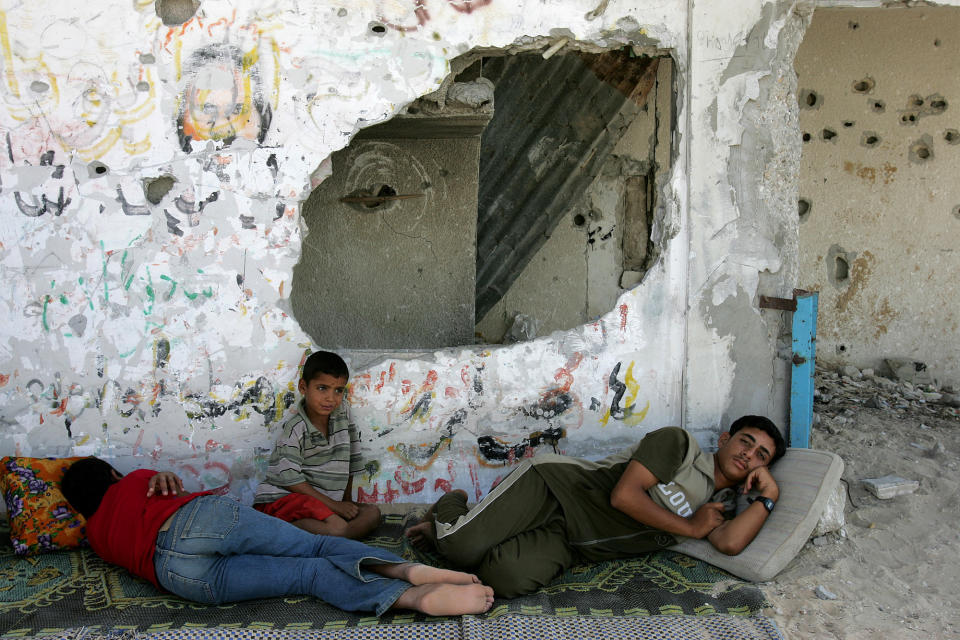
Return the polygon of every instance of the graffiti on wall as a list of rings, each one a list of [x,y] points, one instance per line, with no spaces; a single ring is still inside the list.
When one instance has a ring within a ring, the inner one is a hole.
[[[407,32],[416,30],[424,26],[432,19],[429,11],[428,0],[408,0],[410,4],[402,9],[397,2],[378,0],[378,15],[381,22],[398,31]],[[485,7],[491,4],[494,0],[446,0],[446,5],[459,13],[470,14],[477,9]]]
[[[632,427],[642,423],[650,408],[649,400],[639,407],[643,387],[634,375],[635,362],[618,362],[603,375],[604,394],[593,398],[589,408],[583,406],[574,389],[577,374],[593,376],[595,370],[579,371],[585,355],[578,351],[554,372],[553,379],[538,395],[535,401],[498,408],[493,415],[480,420],[459,402],[448,410],[443,399],[467,399],[473,409],[483,411],[486,366],[482,359],[460,366],[458,384],[440,385],[442,375],[435,369],[427,370],[419,384],[408,378],[400,379],[395,362],[385,363],[380,369],[360,373],[351,385],[350,403],[355,407],[372,405],[378,396],[388,396],[387,427],[372,425],[371,445],[403,426],[420,426],[414,431],[405,431],[404,441],[392,443],[374,456],[387,454],[396,465],[385,464],[385,471],[378,462],[358,488],[359,500],[369,502],[409,501],[421,494],[448,491],[457,480],[456,469],[467,470],[460,479],[461,484],[467,483],[478,498],[491,489],[481,479],[489,476],[489,471],[499,469],[506,473],[522,460],[535,455],[542,449],[563,454],[562,443],[569,433],[583,426],[587,410],[596,414],[592,422],[606,425],[612,420],[623,426]],[[425,426],[428,439],[416,435]]]
[[[192,151],[191,141],[210,140],[228,145],[237,137],[262,143],[270,126],[273,111],[265,96],[257,63],[258,56],[256,50],[244,53],[235,45],[217,43],[207,45],[193,52],[185,62],[182,73],[184,87],[178,99],[176,118],[176,129],[182,150],[188,153]]]
[[[43,39],[46,48],[32,49],[29,54],[22,54],[14,45],[17,41],[8,28],[7,12],[0,11],[0,47],[5,67],[0,86],[0,92],[7,114],[15,125],[8,134],[8,148],[16,148],[35,158],[45,149],[66,149],[88,162],[117,149],[128,155],[137,155],[150,148],[151,143],[149,129],[135,126],[147,120],[155,111],[155,76],[153,70],[139,60],[132,60],[123,73],[109,77],[101,66],[81,60],[73,60],[68,70],[60,73],[58,55],[51,50],[64,41],[56,38],[58,33],[66,38],[77,37],[77,26],[56,20],[44,31],[51,36]]]
[[[101,419],[108,420],[112,417],[132,419],[133,423],[123,429],[124,433],[141,426],[141,422],[160,415],[163,401],[167,399],[184,408],[189,421],[196,425],[208,425],[218,418],[227,417],[236,421],[246,421],[256,414],[262,417],[262,426],[267,427],[282,420],[285,414],[295,402],[293,384],[278,386],[264,376],[246,375],[232,385],[214,384],[206,392],[173,390],[159,374],[142,381],[138,388],[125,386],[115,379],[106,379],[91,389],[77,382],[64,383],[61,372],[57,372],[47,379],[32,378],[19,391],[25,393],[40,424],[56,419],[62,420],[68,437],[73,438],[72,426],[89,408],[97,411]],[[75,444],[82,445],[88,444],[91,434],[87,434]],[[97,376],[104,378],[104,371],[100,369]],[[158,351],[163,349],[162,341],[157,347]]]

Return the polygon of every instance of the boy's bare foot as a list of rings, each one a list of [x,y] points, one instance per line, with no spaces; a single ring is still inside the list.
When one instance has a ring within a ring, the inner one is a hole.
[[[479,584],[460,585],[456,584],[425,584],[411,587],[398,598],[392,607],[417,610],[431,616],[447,616],[484,613],[491,608],[494,598],[493,590],[489,587]]]
[[[431,583],[463,584],[480,584],[480,580],[476,575],[458,571],[439,568],[420,563],[410,563],[401,566],[406,574],[402,578],[414,585],[419,585]]]
[[[390,564],[376,565],[370,568],[384,577],[404,580],[416,586],[433,583],[455,584],[459,585],[480,584],[480,580],[476,575],[458,571],[438,568],[420,563],[402,563],[398,564]]]

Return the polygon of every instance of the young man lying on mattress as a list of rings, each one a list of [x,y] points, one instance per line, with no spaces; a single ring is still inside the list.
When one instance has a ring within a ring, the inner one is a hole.
[[[422,521],[405,532],[416,545],[433,545],[453,566],[474,572],[500,596],[511,597],[529,593],[547,584],[573,564],[633,556],[674,545],[682,538],[706,538],[718,550],[731,555],[740,553],[755,537],[779,498],[779,489],[768,468],[786,452],[785,440],[773,422],[762,416],[743,416],[719,437],[717,453],[705,454],[691,436],[680,428],[668,427],[649,433],[634,447],[597,463],[550,453],[525,460],[472,509],[467,507],[467,493],[457,489],[442,496]],[[748,508],[727,520],[725,503],[718,500],[721,491],[735,499],[734,488],[759,494]]]

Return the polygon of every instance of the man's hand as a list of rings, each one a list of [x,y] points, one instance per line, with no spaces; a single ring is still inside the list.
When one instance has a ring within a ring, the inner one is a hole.
[[[159,472],[149,479],[148,483],[147,498],[157,494],[162,494],[163,496],[172,495],[178,495],[184,493],[183,485],[181,479],[175,474],[171,472]]]
[[[728,555],[737,555],[754,539],[769,515],[766,509],[762,504],[754,502],[751,506],[744,510],[731,520],[725,522],[716,528],[709,534],[708,539],[715,548]],[[754,469],[747,477],[743,486],[744,493],[753,490],[757,492],[762,496],[777,502],[779,495],[779,488],[768,469],[765,465]]]
[[[724,503],[720,502],[709,502],[701,506],[689,519],[690,524],[692,528],[692,538],[701,539],[708,535],[717,527],[724,522]]]
[[[779,488],[767,467],[763,466],[755,469],[748,475],[743,485],[744,493],[755,490],[763,496],[771,499],[775,501],[779,499]]]
[[[332,501],[332,504],[329,505],[332,511],[346,520],[351,520],[356,517],[359,512],[359,507],[354,503],[347,501]]]

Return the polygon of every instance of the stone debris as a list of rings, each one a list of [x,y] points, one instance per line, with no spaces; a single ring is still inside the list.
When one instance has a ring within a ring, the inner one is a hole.
[[[914,480],[908,480],[897,476],[889,475],[878,478],[866,479],[862,480],[863,486],[875,496],[880,499],[889,499],[898,496],[911,494],[919,488],[919,482]]]
[[[951,407],[960,408],[960,395],[955,394],[944,391],[941,395],[940,401],[944,404]]]
[[[853,380],[858,380],[862,379],[863,375],[861,371],[857,367],[850,365],[845,365],[847,366],[842,366],[839,370],[840,375],[848,377]]]
[[[822,424],[829,432],[838,433],[841,426],[855,421],[856,412],[863,408],[891,412],[898,417],[904,417],[908,412],[912,415],[934,415],[946,418],[960,417],[960,394],[953,393],[954,388],[948,385],[941,388],[927,375],[928,382],[916,383],[901,378],[896,380],[874,374],[871,369],[858,370],[849,364],[832,371],[818,368],[815,375],[814,393],[815,413],[819,419],[815,424]],[[900,366],[915,371],[920,363],[908,362]],[[922,373],[927,373],[924,366]]]
[[[814,544],[818,544],[816,539],[825,538],[825,534],[841,531],[845,524],[845,512],[847,501],[846,497],[847,495],[845,482],[839,482],[829,497],[815,529],[812,533]]]
[[[507,331],[503,338],[503,343],[514,343],[532,340],[536,338],[539,325],[539,321],[527,314],[517,313],[514,318],[512,325]]]
[[[885,359],[885,363],[892,373],[894,378],[898,380],[911,383],[915,385],[920,384],[929,384],[933,383],[933,379],[927,370],[925,363],[914,361],[898,359]]]
[[[822,600],[834,600],[838,599],[838,596],[821,585],[818,585],[814,591],[816,597]]]

